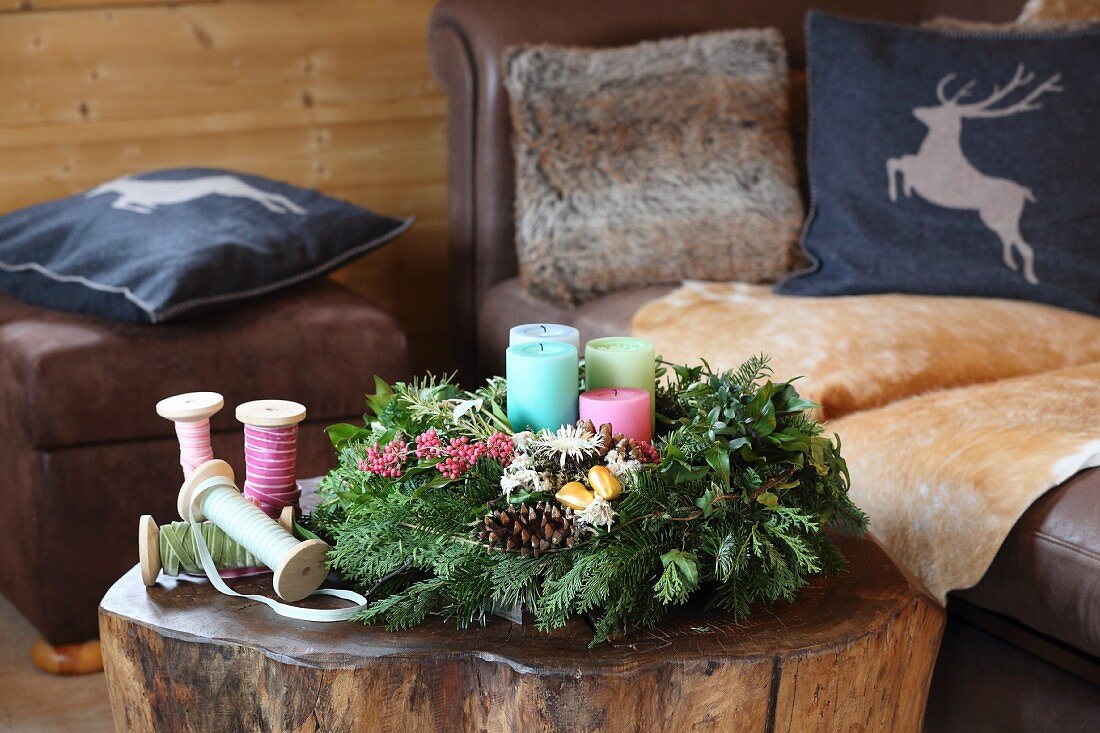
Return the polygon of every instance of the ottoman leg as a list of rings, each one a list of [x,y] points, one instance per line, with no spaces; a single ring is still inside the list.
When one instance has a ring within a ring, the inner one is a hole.
[[[42,638],[38,638],[32,647],[31,654],[32,660],[39,669],[52,674],[63,675],[75,675],[102,672],[103,666],[99,640],[93,640],[81,643],[54,646]]]

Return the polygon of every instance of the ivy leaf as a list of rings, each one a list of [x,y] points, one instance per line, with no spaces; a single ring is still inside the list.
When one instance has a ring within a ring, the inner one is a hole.
[[[769,491],[767,491],[760,494],[757,498],[758,502],[770,508],[774,508],[778,506],[779,500],[777,495]]]
[[[670,564],[675,566],[676,571],[688,592],[698,586],[699,576],[697,554],[680,550],[671,550],[661,555],[662,565],[667,568]]]
[[[508,503],[518,505],[530,499],[534,494],[526,489],[521,489],[512,492],[508,498]]]
[[[751,441],[746,437],[738,437],[728,442],[729,451],[739,450],[745,447],[751,447]]]
[[[776,391],[775,386],[769,381],[760,387],[756,395],[746,407],[746,411],[751,420],[751,424],[756,433],[762,437],[769,435],[776,427],[776,418],[775,409],[771,400]]]
[[[713,508],[712,506],[717,494],[711,487],[705,490],[703,495],[695,500],[695,505],[702,510],[704,517],[710,517],[713,512]]]
[[[439,473],[417,488],[413,493],[414,496],[419,496],[428,490],[441,488],[460,481],[463,479],[451,479],[441,473]]]
[[[803,452],[809,450],[810,444],[806,435],[800,431],[793,429],[774,431],[767,437],[768,441],[779,447],[792,451]]]
[[[820,407],[819,404],[803,398],[799,395],[795,387],[792,384],[788,383],[783,385],[776,396],[776,410],[780,415],[799,413]]]
[[[705,456],[708,465],[718,474],[722,481],[723,485],[729,486],[730,476],[729,444],[720,440],[713,443],[707,450]]]
[[[342,450],[349,442],[366,439],[371,435],[371,431],[365,428],[351,424],[345,423],[340,423],[326,427],[325,431],[337,451]]]
[[[769,435],[775,430],[777,422],[774,408],[771,402],[769,401],[763,405],[757,418],[753,425],[753,427],[759,436],[765,437]]]
[[[830,471],[827,455],[833,448],[832,441],[828,438],[822,435],[812,436],[810,442],[809,461],[819,475],[824,476],[828,475]]]
[[[707,466],[692,466],[683,450],[672,444],[668,444],[665,448],[660,467],[661,473],[669,478],[676,484],[683,484],[706,476],[708,472]]]
[[[392,387],[384,380],[380,376],[375,376],[375,394],[366,396],[368,408],[376,415],[380,416],[384,410],[393,398],[394,394]]]

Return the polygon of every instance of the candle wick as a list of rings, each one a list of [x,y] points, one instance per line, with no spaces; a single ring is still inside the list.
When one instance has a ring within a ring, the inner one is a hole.
[[[617,389],[613,389],[613,396],[616,397],[617,397]]]
[[[545,350],[544,347],[544,345],[540,342],[539,344],[540,348],[540,352]]]
[[[547,331],[548,330],[546,325],[544,324],[540,324],[540,328],[541,328],[543,333],[545,334]]]

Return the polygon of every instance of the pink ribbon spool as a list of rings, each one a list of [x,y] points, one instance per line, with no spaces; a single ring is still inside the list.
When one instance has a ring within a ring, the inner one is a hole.
[[[291,506],[298,509],[301,492],[296,481],[297,444],[298,424],[306,417],[305,407],[297,403],[279,400],[260,400],[239,405],[236,411],[237,419],[244,424],[244,444],[246,471],[243,492],[246,497],[271,517],[278,517],[285,507]]]
[[[224,406],[224,400],[220,394],[212,392],[193,392],[174,396],[158,402],[156,409],[159,415],[174,422],[180,449],[180,463],[186,480],[198,466],[214,458],[211,443],[210,418]]]

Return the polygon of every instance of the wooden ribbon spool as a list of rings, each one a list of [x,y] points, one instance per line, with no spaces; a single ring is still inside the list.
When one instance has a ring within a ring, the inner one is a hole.
[[[180,445],[180,462],[185,478],[196,468],[205,461],[213,458],[209,420],[212,416],[222,409],[224,402],[222,395],[214,392],[191,392],[163,399],[155,405],[157,413],[175,424],[176,432]],[[206,420],[206,426],[192,425]]]
[[[174,422],[196,422],[204,419],[208,419],[221,410],[224,405],[224,398],[220,394],[213,392],[191,392],[170,397],[157,402],[156,409],[158,415]]]
[[[305,419],[307,412],[305,406],[293,401],[264,399],[243,403],[236,408],[235,414],[238,421],[244,424],[260,427],[287,427],[298,424]]]
[[[155,585],[163,568],[160,549],[160,527],[151,515],[146,514],[141,516],[139,520],[138,537],[139,563],[142,579],[145,585],[150,587]],[[284,508],[277,522],[289,533],[294,534],[295,514],[294,508],[289,506]]]
[[[242,487],[244,495],[271,517],[277,516],[285,506],[298,506],[301,490],[296,480],[298,424],[306,418],[306,408],[297,402],[270,399],[252,401],[239,405],[235,412],[237,419],[244,424],[245,478]]]
[[[273,584],[275,592],[283,599],[291,602],[301,600],[319,588],[327,576],[326,557],[331,548],[321,540],[297,541],[293,548],[266,564],[274,573]],[[224,461],[215,459],[204,463],[186,480],[181,488],[177,505],[181,518],[201,522],[207,519],[204,511],[205,495],[215,488],[230,488],[240,494],[234,480],[233,468]],[[258,513],[252,516],[256,522],[263,520],[275,525],[279,531],[286,532],[276,522],[265,515],[245,498],[240,496],[239,510],[243,512],[253,511]],[[265,554],[235,534],[235,527],[213,520],[232,538],[258,557]],[[216,477],[221,477],[226,481],[214,486],[204,486],[205,482]]]

